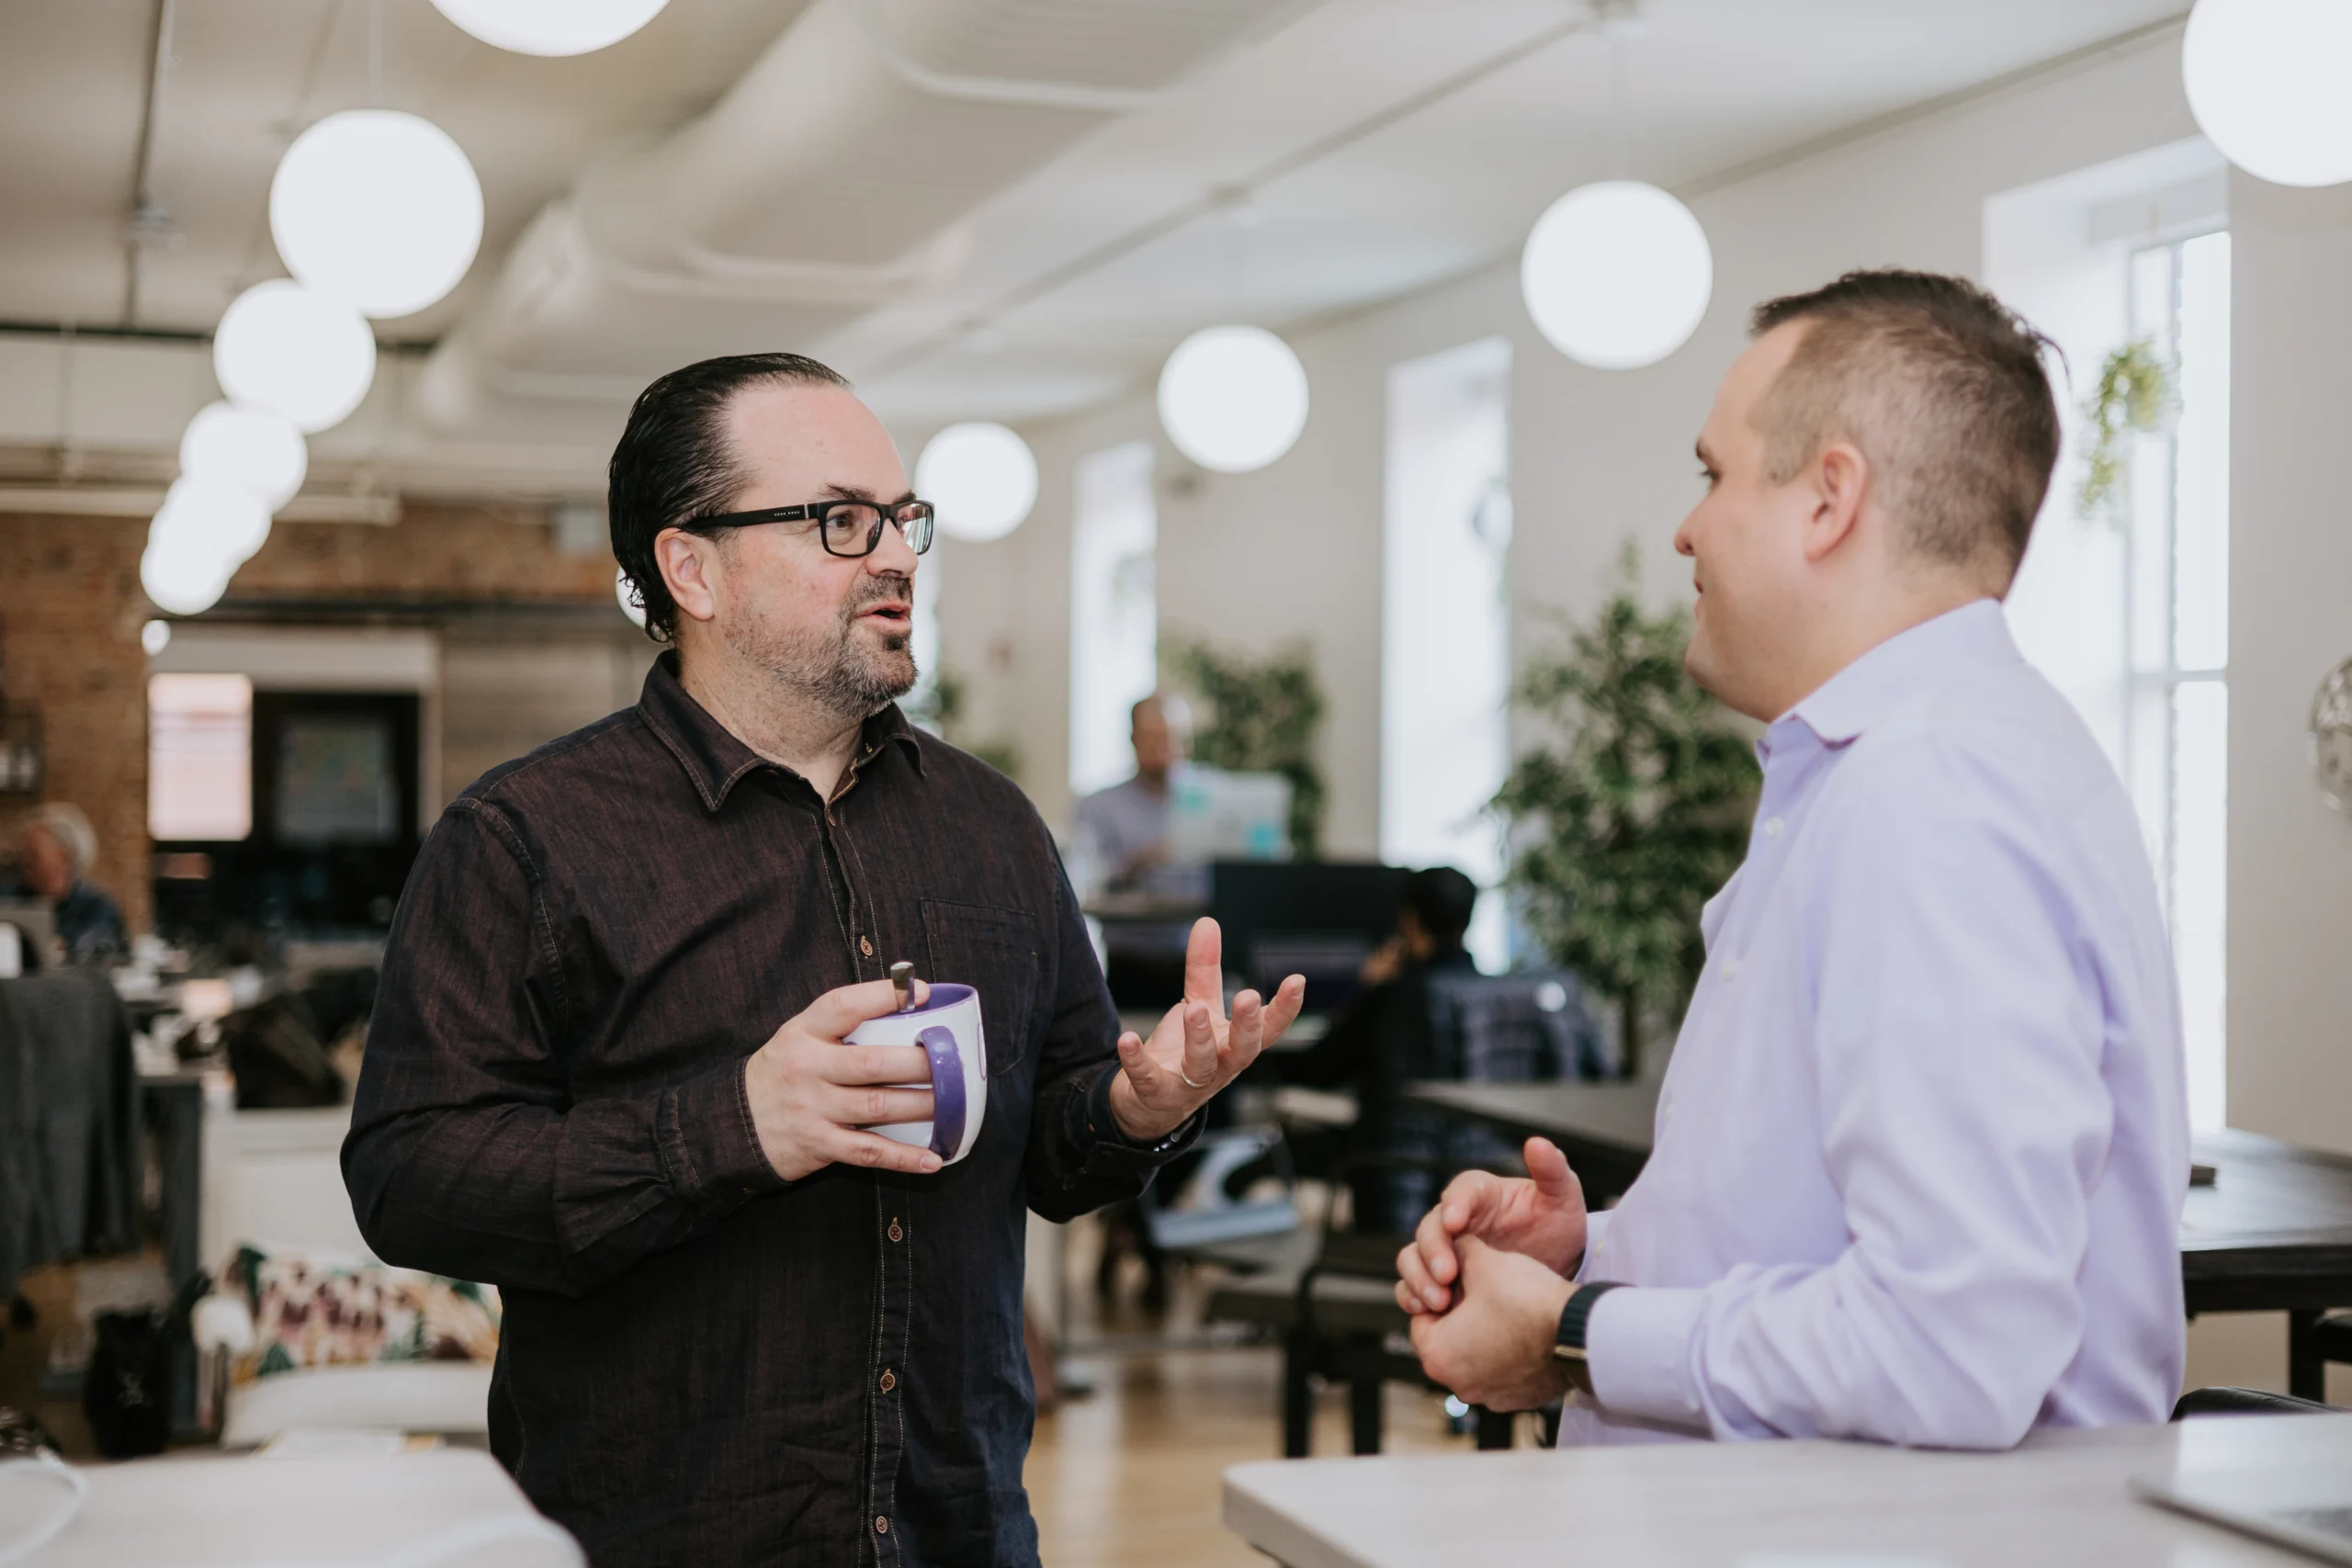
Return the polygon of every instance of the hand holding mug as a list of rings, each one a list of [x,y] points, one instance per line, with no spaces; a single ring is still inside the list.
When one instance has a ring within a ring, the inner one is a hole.
[[[1132,1031],[1122,1034],[1117,1046],[1122,1067],[1109,1091],[1114,1117],[1129,1138],[1148,1143],[1166,1137],[1242,1071],[1296,1019],[1303,1000],[1304,977],[1294,974],[1283,981],[1271,1003],[1263,1002],[1255,989],[1237,994],[1229,1021],[1224,1009],[1220,931],[1216,920],[1204,918],[1194,923],[1187,947],[1184,1000],[1170,1010],[1147,1041]]]
[[[874,981],[829,991],[780,1028],[746,1065],[745,1089],[755,1131],[770,1164],[786,1181],[797,1180],[833,1162],[916,1173],[936,1172],[943,1163],[938,1154],[864,1129],[881,1123],[925,1122],[933,1117],[933,1090],[902,1086],[931,1081],[930,1057],[922,1045],[844,1044],[844,1038],[865,1022],[897,1011],[898,995],[889,981]],[[928,987],[917,981],[917,1004],[928,999]]]

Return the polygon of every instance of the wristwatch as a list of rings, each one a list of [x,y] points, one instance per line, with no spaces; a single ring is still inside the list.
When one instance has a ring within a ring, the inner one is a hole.
[[[1619,1287],[1617,1283],[1603,1281],[1582,1285],[1573,1290],[1560,1315],[1553,1353],[1577,1390],[1588,1395],[1593,1394],[1586,1340],[1590,1313],[1602,1296]]]

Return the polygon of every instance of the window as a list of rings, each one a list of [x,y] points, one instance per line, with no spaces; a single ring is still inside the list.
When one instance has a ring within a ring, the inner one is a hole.
[[[253,686],[244,675],[164,673],[149,677],[149,836],[158,841],[234,841],[248,839],[253,828],[251,755]]]
[[[1385,862],[1417,867],[1451,863],[1486,888],[1497,885],[1505,868],[1500,828],[1486,808],[1507,773],[1510,657],[1507,571],[1512,512],[1508,479],[1510,345],[1497,337],[1397,366],[1389,371],[1383,627],[1380,850]],[[1502,900],[1482,897],[1471,931],[1470,948],[1484,968],[1500,970],[1508,958]]]
[[[1076,465],[1072,547],[1069,783],[1080,796],[1124,782],[1134,773],[1129,710],[1157,686],[1156,504],[1153,492],[1154,452],[1151,443],[1138,440],[1090,455]]]
[[[2200,1129],[2225,1125],[2225,953],[2231,236],[2215,232],[2136,251],[2130,259],[2131,329],[2177,365],[2179,408],[2169,429],[2135,438],[2125,540],[2130,697],[2123,722],[2124,772],[2145,833],[2171,931],[2181,992],[2192,1119]]]

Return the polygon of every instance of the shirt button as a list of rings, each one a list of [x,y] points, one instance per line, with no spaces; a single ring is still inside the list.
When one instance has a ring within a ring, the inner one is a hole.
[[[903,1233],[900,1225],[897,1220],[893,1219],[890,1224],[887,1233],[889,1240],[895,1244],[903,1240]]]
[[[1777,816],[1769,818],[1762,824],[1767,836],[1777,837],[1782,832],[1785,825],[1782,818]]]
[[[875,1529],[878,1534],[887,1536],[889,1529],[889,1524],[887,1517],[877,1516],[875,1522]]]
[[[875,951],[869,938],[860,937],[860,948],[864,955],[869,957],[873,956]]]
[[[892,1371],[885,1369],[878,1381],[878,1386],[883,1393],[888,1393],[895,1388],[897,1381]]]
[[[1724,978],[1727,981],[1736,980],[1742,967],[1740,959],[1727,959],[1724,967]]]

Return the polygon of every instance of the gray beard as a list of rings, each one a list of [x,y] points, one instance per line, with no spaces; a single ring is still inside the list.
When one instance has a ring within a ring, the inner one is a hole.
[[[884,637],[880,649],[860,646],[856,618],[870,604],[893,599],[912,603],[911,582],[902,577],[870,578],[865,588],[844,606],[831,629],[772,633],[759,625],[731,627],[727,634],[731,653],[805,699],[843,718],[864,719],[910,691],[919,675],[907,634]]]

